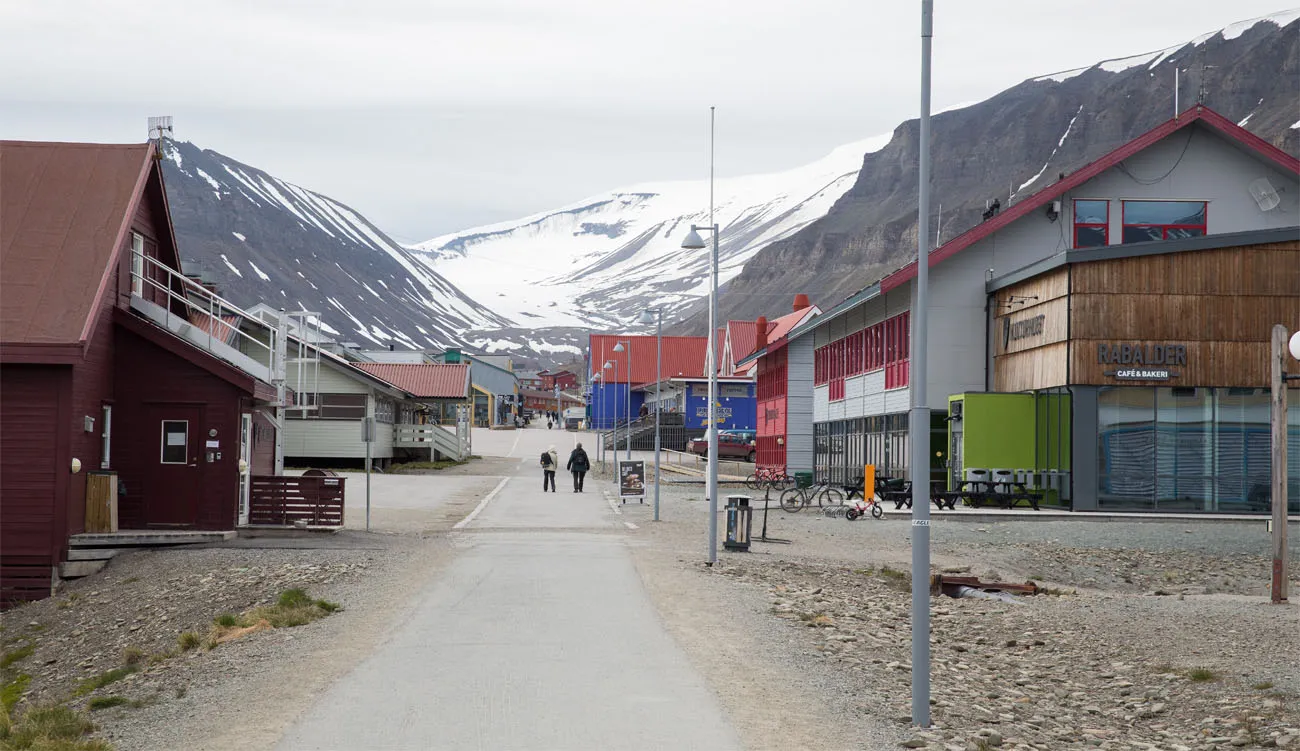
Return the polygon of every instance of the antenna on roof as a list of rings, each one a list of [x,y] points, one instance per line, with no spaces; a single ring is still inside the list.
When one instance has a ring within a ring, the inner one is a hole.
[[[1201,45],[1199,57],[1200,68],[1199,85],[1197,99],[1197,105],[1204,105],[1206,93],[1206,70],[1219,67],[1205,64],[1205,53],[1206,55],[1205,45]]]
[[[156,156],[161,157],[163,150],[163,139],[171,139],[173,132],[173,116],[154,116],[148,118],[148,140],[153,144]]]

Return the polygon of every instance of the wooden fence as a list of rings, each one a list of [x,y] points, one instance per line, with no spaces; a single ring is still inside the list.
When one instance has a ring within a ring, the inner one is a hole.
[[[249,523],[253,525],[267,525],[291,527],[300,521],[312,526],[342,527],[344,523],[344,501],[345,477],[252,476],[251,480]]]

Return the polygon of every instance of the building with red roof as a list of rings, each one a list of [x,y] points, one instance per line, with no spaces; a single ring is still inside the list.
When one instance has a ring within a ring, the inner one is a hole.
[[[916,263],[910,263],[790,332],[785,339],[792,397],[796,376],[811,385],[812,434],[796,438],[814,447],[810,461],[789,462],[832,482],[852,482],[871,463],[879,474],[933,481],[954,489],[976,476],[1015,477],[1038,489],[1045,501],[1075,510],[1264,511],[1267,507],[1267,363],[1270,326],[1300,320],[1300,161],[1203,105],[1196,105],[1098,159],[985,216],[986,220],[931,251],[927,389],[932,450],[925,471],[912,468],[908,431],[912,404],[911,329]],[[1290,443],[1300,464],[1299,424]]]

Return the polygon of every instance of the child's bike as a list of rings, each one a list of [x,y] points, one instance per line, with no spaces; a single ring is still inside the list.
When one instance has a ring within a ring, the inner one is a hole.
[[[845,518],[850,521],[853,521],[869,512],[873,519],[879,519],[883,517],[883,509],[878,501],[873,497],[868,499],[856,498],[853,502],[845,511]]]

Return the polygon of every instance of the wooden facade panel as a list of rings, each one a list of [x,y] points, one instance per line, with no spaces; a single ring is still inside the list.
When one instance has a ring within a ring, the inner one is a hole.
[[[1133,341],[1266,341],[1272,325],[1279,322],[1300,320],[1300,289],[1294,295],[1250,296],[1163,294],[1075,294],[1070,299],[1071,333],[1075,339]]]
[[[1146,367],[1159,368],[1167,366],[1159,365],[1119,365],[1098,363],[1098,345],[1116,343],[1111,339],[1101,340],[1076,340],[1072,343],[1070,383],[1085,385],[1145,385],[1213,387],[1265,387],[1269,382],[1268,359],[1269,342],[1199,341],[1174,341],[1140,340],[1141,346],[1166,344],[1186,347],[1186,365],[1168,366],[1179,375],[1165,381],[1118,380],[1104,373],[1119,368]]]
[[[1000,290],[996,294],[996,299],[999,304],[999,314],[1010,309],[1001,303],[1009,302],[1013,298],[1037,298],[1028,302],[1027,305],[1038,305],[1068,295],[1070,287],[1069,267],[1062,267]]]
[[[1076,264],[1072,267],[1070,287],[1073,294],[1182,295],[1300,295],[1300,241],[1256,246],[1128,258]]]
[[[1052,344],[998,357],[995,362],[994,390],[998,392],[1020,392],[1066,385],[1069,347],[1069,342],[1060,341]]]
[[[1070,334],[1069,299],[1063,295],[1043,303],[1027,305],[999,315],[995,320],[993,345],[995,357],[1037,348],[1067,340]]]

